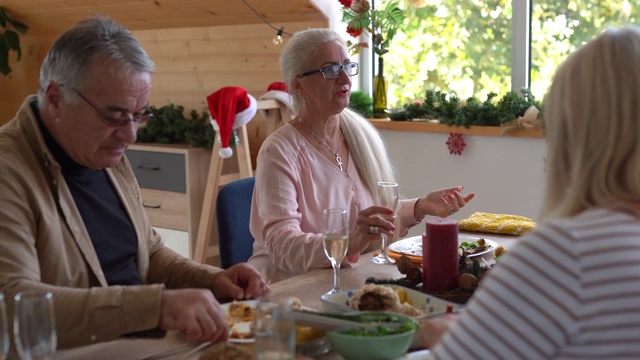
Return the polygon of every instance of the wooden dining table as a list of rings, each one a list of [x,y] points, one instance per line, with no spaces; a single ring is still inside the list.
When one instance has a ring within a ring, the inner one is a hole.
[[[197,360],[203,350],[185,357],[190,348],[195,348],[196,344],[187,344],[177,332],[169,332],[163,339],[122,339],[66,350],[62,350],[57,353],[55,359],[60,360],[110,360],[114,359],[123,360],[136,360],[153,353],[175,348],[183,347],[184,351],[173,356],[165,357],[161,359],[190,360]],[[275,302],[293,297],[298,298],[304,307],[314,309],[323,310],[321,296],[333,288],[333,275],[331,267],[311,271],[270,285],[271,289],[271,300]],[[369,276],[384,279],[395,279],[403,277],[395,265],[383,265],[371,263],[371,259],[375,252],[360,255],[360,260],[348,267],[340,269],[340,285],[343,290],[361,288]],[[508,250],[518,242],[519,236],[460,232],[462,234],[494,240]],[[318,360],[344,360],[341,356],[331,350],[329,353],[314,357]],[[241,346],[252,353],[253,344],[245,344]],[[300,356],[299,360],[307,360],[311,358]]]

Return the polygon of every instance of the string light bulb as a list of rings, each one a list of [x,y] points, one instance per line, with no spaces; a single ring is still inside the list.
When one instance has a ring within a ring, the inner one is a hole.
[[[277,33],[272,40],[274,45],[278,46],[283,44],[284,40],[283,39],[284,28],[283,27],[279,29]]]

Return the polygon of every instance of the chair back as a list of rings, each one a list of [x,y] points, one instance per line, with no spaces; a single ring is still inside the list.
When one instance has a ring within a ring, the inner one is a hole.
[[[218,238],[221,266],[224,270],[235,264],[247,261],[252,254],[254,239],[249,228],[249,224],[253,192],[255,181],[255,177],[248,177],[228,183],[220,189],[216,202],[216,218],[218,230]]]

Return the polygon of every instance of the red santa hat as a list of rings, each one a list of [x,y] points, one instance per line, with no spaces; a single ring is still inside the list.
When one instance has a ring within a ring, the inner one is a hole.
[[[255,98],[249,94],[243,88],[230,86],[219,89],[207,97],[207,101],[211,116],[211,124],[218,134],[221,142],[222,148],[218,154],[223,158],[229,158],[233,153],[232,149],[229,147],[232,130],[236,129],[248,123],[255,115],[257,111],[257,103]]]
[[[288,91],[286,84],[283,82],[272,82],[268,87],[267,92],[260,96],[260,100],[274,99],[280,102],[286,106],[289,110],[292,115],[294,113],[293,108],[293,101],[291,96]],[[266,110],[261,110],[263,116],[267,117]]]

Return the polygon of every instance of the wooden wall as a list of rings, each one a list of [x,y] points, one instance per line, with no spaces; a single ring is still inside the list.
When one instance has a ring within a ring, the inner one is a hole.
[[[37,93],[37,85],[40,65],[53,39],[52,37],[42,36],[36,36],[32,34],[21,35],[21,39],[22,58],[18,63],[15,51],[10,52],[10,64],[12,71],[8,76],[0,75],[0,125],[4,124],[14,117],[19,107],[22,103],[27,95]]]
[[[133,30],[134,35],[138,38],[156,64],[156,72],[152,77],[153,87],[150,103],[158,107],[171,103],[184,106],[187,113],[192,109],[200,111],[207,110],[205,97],[223,86],[242,86],[256,98],[263,94],[270,83],[282,79],[278,61],[282,46],[273,46],[272,39],[276,32],[264,24],[185,28],[177,29]],[[12,62],[13,71],[8,77],[0,76],[0,124],[4,124],[12,118],[26,96],[36,92],[39,66],[55,37],[37,36],[22,36],[23,59],[19,62]],[[312,27],[328,27],[326,20],[316,22],[292,23],[282,24],[288,33]],[[260,134],[260,119],[259,115],[250,129],[250,134]]]

